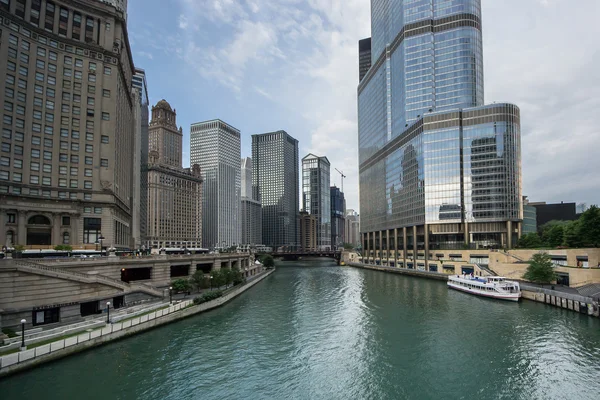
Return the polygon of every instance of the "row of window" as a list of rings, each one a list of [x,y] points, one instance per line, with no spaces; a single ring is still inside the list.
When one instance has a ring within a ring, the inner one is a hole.
[[[11,193],[16,195],[20,195],[22,194],[26,195],[35,196],[52,197],[52,191],[49,189],[25,188],[14,186],[11,189]],[[78,200],[78,192],[58,192],[58,198],[65,199]],[[5,185],[0,185],[0,193],[4,194],[9,193],[9,187]],[[92,200],[92,193],[83,193],[83,200]]]

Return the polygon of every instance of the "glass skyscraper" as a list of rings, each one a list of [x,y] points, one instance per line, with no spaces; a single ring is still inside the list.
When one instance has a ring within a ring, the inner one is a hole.
[[[253,198],[262,203],[262,230],[263,244],[275,250],[280,247],[295,249],[299,246],[299,228],[298,221],[299,199],[299,172],[298,141],[281,130],[274,132],[252,135],[253,185]]]
[[[319,250],[330,250],[332,245],[331,236],[330,187],[330,161],[325,157],[319,157],[313,154],[309,154],[302,159],[302,185],[303,211],[307,212],[314,216],[317,220],[316,235],[316,248]]]
[[[520,234],[522,215],[520,142],[520,113],[516,106],[509,104],[484,105],[483,66],[480,0],[371,0],[372,65],[358,86],[360,200],[362,220],[363,247],[369,257],[377,258],[383,251],[393,251],[397,258],[402,251],[404,257],[438,248],[511,247]]]

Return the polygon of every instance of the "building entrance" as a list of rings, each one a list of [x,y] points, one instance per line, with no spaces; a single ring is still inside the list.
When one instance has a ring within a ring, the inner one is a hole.
[[[27,234],[27,245],[52,245],[51,229],[51,225],[50,220],[46,217],[41,215],[37,215],[32,217],[28,219]]]

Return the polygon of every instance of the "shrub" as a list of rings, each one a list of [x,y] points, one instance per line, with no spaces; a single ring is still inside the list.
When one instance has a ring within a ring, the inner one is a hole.
[[[217,291],[213,291],[205,293],[201,296],[194,298],[193,302],[197,305],[200,304],[216,299],[222,296],[223,292],[219,290]]]
[[[191,285],[189,281],[185,279],[178,279],[174,281],[171,284],[172,287],[174,292],[187,292],[191,290]]]
[[[18,336],[15,331],[9,328],[2,328],[2,332],[8,336],[10,338],[14,338],[14,337]]]
[[[54,250],[59,251],[72,251],[72,246],[68,245],[56,245],[55,247],[54,245]]]

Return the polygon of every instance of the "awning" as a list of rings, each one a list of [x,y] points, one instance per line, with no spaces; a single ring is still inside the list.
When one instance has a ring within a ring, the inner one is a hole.
[[[462,255],[460,254],[451,254],[448,256],[453,257],[462,257]]]
[[[489,258],[489,255],[485,255],[471,254],[470,257],[473,258]]]
[[[567,256],[565,255],[551,255],[551,259],[554,260],[567,260]]]
[[[588,256],[576,256],[576,259],[579,261],[588,261]]]
[[[442,257],[445,255],[442,253],[436,253],[436,257]]]

